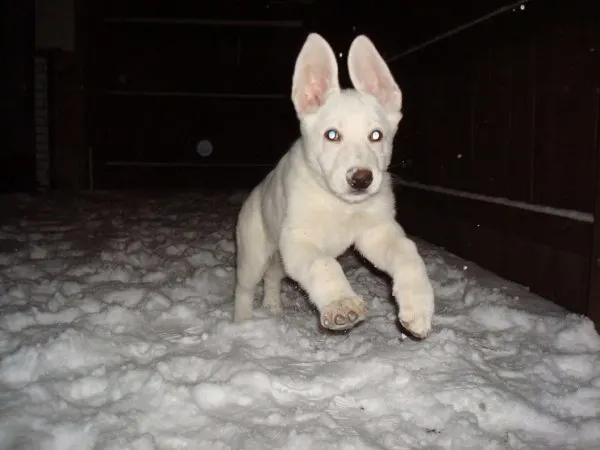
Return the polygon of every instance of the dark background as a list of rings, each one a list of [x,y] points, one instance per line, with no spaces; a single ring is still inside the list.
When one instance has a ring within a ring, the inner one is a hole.
[[[266,174],[296,137],[299,129],[289,96],[294,60],[308,32],[319,31],[339,53],[342,84],[348,87],[345,54],[355,34],[366,33],[388,61],[404,95],[404,117],[398,133],[392,171],[402,179],[397,192],[399,219],[408,231],[474,261],[578,313],[588,314],[600,324],[600,220],[599,156],[600,94],[600,2],[589,0],[534,0],[512,3],[505,0],[340,1],[336,0],[243,1],[73,0],[5,0],[2,4],[2,97],[0,191],[131,189],[190,189],[251,186]],[[212,142],[213,154],[202,158],[195,149],[202,139]]]

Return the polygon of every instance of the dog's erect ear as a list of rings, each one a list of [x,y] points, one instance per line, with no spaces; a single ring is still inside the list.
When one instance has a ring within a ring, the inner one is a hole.
[[[370,93],[375,96],[386,109],[391,112],[400,112],[402,105],[402,94],[387,65],[375,47],[371,40],[364,35],[360,35],[355,38],[350,47],[348,55],[348,68],[351,81],[355,88],[359,91]]]
[[[298,114],[302,115],[316,111],[325,101],[326,97],[333,91],[339,91],[338,68],[334,52],[326,40],[316,33],[310,33],[307,38],[296,60],[292,84],[292,100]]]

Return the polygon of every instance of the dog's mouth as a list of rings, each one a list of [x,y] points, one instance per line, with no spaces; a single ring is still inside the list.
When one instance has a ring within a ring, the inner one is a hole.
[[[354,189],[350,188],[343,196],[345,200],[350,203],[354,203],[363,201],[370,197],[370,196],[374,194],[370,189]]]
[[[367,190],[363,189],[350,189],[349,194],[353,196],[367,196],[371,193]]]

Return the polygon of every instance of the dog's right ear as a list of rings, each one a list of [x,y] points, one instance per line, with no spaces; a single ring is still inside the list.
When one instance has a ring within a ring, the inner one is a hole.
[[[339,91],[338,67],[334,52],[325,39],[316,33],[310,33],[307,38],[296,60],[292,84],[292,100],[298,115],[309,114],[316,111],[325,101],[328,95],[335,91]]]
[[[402,94],[388,66],[370,39],[364,35],[359,35],[352,41],[348,54],[348,66],[350,78],[355,88],[360,91],[366,92],[375,96],[388,112],[398,114],[401,118],[402,98]]]

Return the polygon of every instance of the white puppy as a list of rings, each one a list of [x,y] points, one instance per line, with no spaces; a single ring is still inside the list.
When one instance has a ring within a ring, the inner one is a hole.
[[[415,246],[395,219],[395,201],[388,169],[391,160],[393,140],[401,116],[402,95],[388,67],[370,40],[364,34],[355,38],[348,52],[349,74],[355,89],[340,90],[337,61],[330,45],[318,34],[312,33],[307,38],[297,58],[293,77],[292,100],[300,122],[301,136],[267,176],[250,194],[241,209],[236,230],[237,252],[237,272],[234,321],[251,319],[256,285],[264,278],[263,306],[275,313],[281,313],[280,293],[281,279],[287,275],[300,284],[319,311],[321,326],[334,330],[349,329],[366,317],[366,305],[351,287],[336,258],[353,245],[378,268],[388,273],[393,278],[393,294],[399,306],[399,319],[402,325],[415,336],[424,337],[429,333],[434,309],[434,296],[424,263]]]

